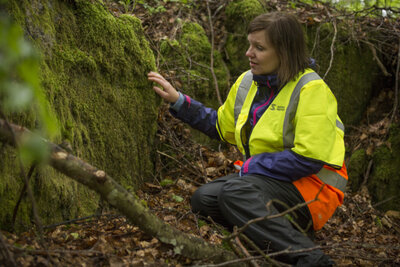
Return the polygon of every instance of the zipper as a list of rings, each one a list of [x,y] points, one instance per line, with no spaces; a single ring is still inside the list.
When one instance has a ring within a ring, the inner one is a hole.
[[[249,119],[251,115],[251,110],[253,105],[256,98],[255,96],[252,101],[252,103],[249,110],[249,114],[246,121],[242,127],[240,131],[241,139],[245,152],[246,159],[248,159],[251,157],[249,147],[249,143],[250,137],[255,126],[256,122],[256,114],[254,114],[253,122],[254,126],[252,128],[250,124],[249,126],[251,127],[249,133],[247,137],[247,142],[245,143],[243,142],[242,135],[243,137],[242,133],[243,129],[249,121]],[[271,90],[270,95],[267,101],[263,104],[258,107],[258,108],[264,105],[269,105],[274,95],[274,90],[270,87]],[[257,110],[257,107],[256,109],[254,112],[258,111]],[[266,111],[265,109],[264,114]],[[258,87],[257,90],[259,89]]]
[[[250,158],[249,144],[249,140],[253,129],[254,127],[251,128],[249,134],[248,134],[246,143],[244,143],[242,138],[243,136],[242,132],[246,125],[249,121],[249,120],[251,113],[251,108],[253,105],[255,100],[255,96],[252,101],[252,103],[250,107],[248,116],[246,121],[243,125],[240,131],[240,135],[243,146],[245,151],[245,155],[246,159]]]

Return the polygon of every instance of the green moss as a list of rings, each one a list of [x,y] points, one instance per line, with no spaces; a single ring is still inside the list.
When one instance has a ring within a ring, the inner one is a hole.
[[[243,0],[239,1],[233,1],[229,3],[226,9],[226,13],[227,19],[226,26],[228,33],[225,48],[227,57],[225,59],[228,67],[233,78],[237,78],[240,74],[249,69],[248,59],[245,55],[245,51],[248,49],[247,29],[249,22],[257,16],[267,11],[263,7],[258,0]]]
[[[186,23],[182,25],[182,29],[177,40],[165,40],[161,43],[160,48],[163,58],[161,63],[166,66],[172,62],[179,70],[183,70],[180,76],[183,83],[181,90],[189,95],[214,107],[219,107],[217,102],[214,82],[210,68],[211,45],[203,28],[198,23]],[[220,92],[223,98],[229,90],[228,73],[224,66],[220,53],[214,50],[214,71],[217,79]]]
[[[391,209],[396,210],[400,210],[400,195],[399,191],[400,185],[400,174],[398,168],[400,165],[400,150],[398,149],[400,146],[400,124],[394,124],[390,129],[389,143],[391,144],[390,148],[386,146],[379,147],[373,154],[374,166],[368,182],[368,188],[374,203],[376,203],[391,199],[391,200],[381,204],[377,207],[383,210],[387,210]]]
[[[136,188],[143,181],[152,177],[154,167],[152,160],[154,151],[153,142],[157,126],[156,121],[160,100],[151,90],[151,85],[147,80],[147,72],[155,69],[154,57],[144,36],[140,20],[132,16],[124,15],[118,18],[109,13],[100,3],[88,1],[53,1],[37,0],[33,1],[21,0],[9,1],[9,9],[16,19],[27,31],[30,37],[41,53],[41,78],[48,100],[60,123],[61,137],[56,143],[67,139],[71,144],[75,155],[108,173],[125,187]],[[40,167],[31,181],[44,224],[85,215],[95,212],[98,201],[97,195],[83,186],[47,167]],[[14,154],[7,148],[7,153],[0,163],[0,176],[7,178],[0,181],[1,216],[0,227],[9,229],[10,217],[22,183],[19,177]],[[24,200],[17,218],[17,230],[30,226],[30,205],[28,200]],[[32,113],[24,116],[12,118],[13,122],[34,128],[36,119]]]
[[[343,24],[337,24],[338,32],[335,44],[334,57],[330,70],[325,80],[336,96],[338,103],[338,112],[345,125],[355,125],[360,121],[371,98],[372,92],[375,87],[375,82],[380,73],[376,63],[373,59],[370,49],[364,45],[354,42],[348,32],[348,26]],[[330,23],[326,23],[321,25],[314,25],[306,28],[308,44],[310,51],[314,48],[312,57],[316,59],[317,65],[317,72],[323,77],[328,69],[331,58],[331,47],[334,30]],[[320,27],[318,39],[318,45],[314,47],[318,27]]]
[[[176,74],[182,83],[177,89],[199,101],[210,107],[218,108],[219,104],[216,95],[215,85],[210,68],[211,45],[203,28],[198,23],[184,23],[177,39],[178,40],[164,40],[159,47],[162,55],[161,66],[162,69],[171,69],[172,66],[177,69]],[[229,75],[226,69],[220,53],[214,50],[214,70],[218,83],[219,91],[223,102],[229,89]],[[201,133],[193,130],[193,138],[199,142],[205,144],[211,144],[210,139]]]
[[[354,152],[353,152],[347,165],[348,174],[349,178],[349,186],[353,193],[359,190],[362,182],[363,182],[366,169],[367,161],[367,156],[365,150],[366,149],[360,149]]]
[[[231,1],[228,5],[225,11],[227,17],[227,21],[226,25],[228,32],[243,32],[245,35],[246,33],[249,22],[257,16],[261,14],[267,12],[261,4],[259,0],[240,0],[238,1]]]

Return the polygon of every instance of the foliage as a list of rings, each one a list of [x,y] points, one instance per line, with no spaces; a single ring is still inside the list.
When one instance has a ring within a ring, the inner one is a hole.
[[[13,21],[5,14],[1,14],[0,19],[0,112],[10,114],[32,111],[38,116],[36,120],[40,128],[40,134],[53,136],[57,133],[58,129],[57,121],[54,116],[50,111],[48,102],[40,85],[39,70],[39,56],[37,52],[29,42],[24,39],[21,27]],[[23,143],[21,149],[23,159],[28,162],[35,160],[42,160],[46,156],[46,152],[42,146],[40,138],[31,138]]]
[[[189,7],[193,0],[156,0],[152,1],[138,0],[122,0],[117,2],[122,5],[125,13],[134,12],[135,9],[137,5],[138,4],[142,5],[150,14],[161,13],[159,12],[164,12],[166,11],[165,4],[170,3],[168,2],[175,3],[179,3]],[[148,3],[151,2],[153,3]]]
[[[400,7],[400,0],[322,0],[323,3],[333,5],[337,8],[355,12],[365,11],[369,12],[372,8],[376,10],[370,15],[381,16],[397,16],[392,11],[392,9],[398,10]],[[307,0],[303,0],[302,2],[310,4],[315,4],[315,1]],[[292,6],[296,6],[295,5],[297,1],[290,1]]]

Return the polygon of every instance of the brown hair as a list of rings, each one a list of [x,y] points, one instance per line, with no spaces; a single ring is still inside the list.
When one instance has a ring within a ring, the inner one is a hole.
[[[277,73],[281,86],[283,86],[288,82],[296,77],[299,73],[304,71],[310,64],[310,58],[309,58],[302,28],[300,24],[294,16],[289,14],[278,12],[273,12],[260,15],[253,19],[250,23],[248,29],[248,34],[258,31],[264,30],[269,39],[270,43],[274,47],[280,61]]]

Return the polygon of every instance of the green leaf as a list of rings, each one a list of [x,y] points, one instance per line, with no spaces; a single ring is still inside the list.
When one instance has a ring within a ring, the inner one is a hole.
[[[28,85],[14,82],[10,82],[5,84],[5,90],[6,96],[4,100],[4,106],[6,110],[13,111],[17,111],[15,112],[26,110],[32,102],[33,98],[33,95],[32,90]]]
[[[177,202],[182,202],[184,199],[180,196],[173,194],[172,197],[173,200]]]
[[[163,187],[174,184],[174,182],[172,180],[168,179],[163,179],[160,183],[161,186]]]
[[[148,204],[146,200],[141,199],[140,201],[142,205],[146,207],[147,208],[148,208]]]
[[[22,141],[19,150],[21,157],[22,161],[26,164],[30,164],[33,162],[42,162],[49,158],[50,152],[45,142],[40,136],[36,135],[32,135]]]
[[[75,232],[70,234],[74,239],[78,239],[79,238],[79,234]]]
[[[198,228],[201,228],[203,226],[208,224],[203,220],[199,219],[198,222]]]

